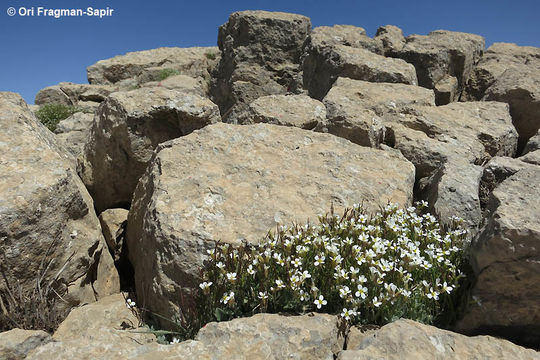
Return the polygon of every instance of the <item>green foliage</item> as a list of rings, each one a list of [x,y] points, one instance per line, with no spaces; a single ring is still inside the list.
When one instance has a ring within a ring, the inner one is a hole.
[[[35,113],[40,122],[46,126],[49,130],[54,131],[60,121],[65,119],[77,112],[83,111],[80,108],[72,106],[61,104],[43,104]]]
[[[205,55],[207,59],[211,60],[215,60],[217,57],[217,53],[216,53],[212,51],[207,51],[209,52],[205,52],[205,54],[203,55]]]
[[[179,75],[180,73],[178,70],[170,68],[167,68],[160,71],[159,78],[161,82],[171,76]]]
[[[202,273],[202,281],[197,299],[199,322],[221,321],[262,312],[304,313],[314,311],[339,314],[351,324],[370,324],[383,325],[400,318],[407,318],[430,324],[451,322],[457,314],[457,299],[463,295],[458,289],[464,283],[467,266],[464,255],[466,244],[466,231],[461,228],[461,222],[457,217],[449,228],[442,227],[432,215],[420,213],[426,203],[403,210],[391,204],[372,216],[368,215],[358,206],[346,210],[342,217],[331,213],[321,217],[318,224],[295,225],[290,228],[281,227],[274,233],[270,232],[259,246],[244,244],[236,248],[227,244],[216,244]]]

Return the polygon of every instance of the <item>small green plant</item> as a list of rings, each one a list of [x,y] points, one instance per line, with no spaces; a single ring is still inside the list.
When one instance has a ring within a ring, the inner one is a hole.
[[[211,60],[215,60],[217,57],[217,53],[216,53],[212,51],[208,51],[203,55],[205,55],[207,59]]]
[[[237,248],[226,244],[218,244],[209,253],[210,257],[202,273],[202,280],[197,301],[200,324],[215,320],[220,321],[261,312],[307,313],[312,311],[339,314],[350,324],[368,324],[383,325],[400,318],[407,318],[430,324],[443,321],[450,322],[456,313],[456,302],[461,293],[458,289],[465,279],[467,265],[464,259],[464,250],[467,244],[466,233],[457,217],[449,228],[442,227],[433,216],[421,211],[426,205],[424,201],[404,210],[390,204],[373,216],[367,215],[359,205],[345,211],[342,217],[332,212],[319,218],[319,224],[294,225],[290,228],[281,227],[274,233],[269,233],[262,243],[256,246],[245,244]]]
[[[77,112],[83,111],[82,109],[77,107],[61,104],[43,104],[35,113],[40,122],[46,126],[49,130],[54,131],[60,121],[65,119]]]
[[[166,79],[171,76],[179,75],[180,73],[178,70],[170,68],[166,68],[166,69],[161,70],[159,76],[160,81],[162,81]]]

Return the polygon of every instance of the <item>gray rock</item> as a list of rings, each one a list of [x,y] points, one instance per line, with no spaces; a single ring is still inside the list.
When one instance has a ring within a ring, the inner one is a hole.
[[[107,85],[76,84],[67,82],[41,89],[36,95],[35,100],[35,105],[54,104],[60,104],[84,108],[94,111],[101,102],[105,100],[108,95],[113,92],[119,90],[119,86]]]
[[[139,178],[143,173],[154,149],[159,143],[191,133],[195,129],[220,121],[219,111],[216,105],[206,98],[196,95],[158,87],[113,93],[98,110],[82,157],[79,162],[79,174],[93,197],[96,209],[100,212],[108,208],[119,207],[128,207],[131,201],[132,195]]]
[[[124,243],[124,232],[127,224],[128,210],[118,208],[116,209],[110,209],[106,210],[99,215],[99,219],[105,240],[112,255],[115,262],[120,260]]]
[[[265,123],[288,126],[293,126],[305,129],[312,129],[318,124],[325,121],[326,115],[326,110],[324,104],[305,95],[272,95],[268,96],[263,96],[250,103],[246,111],[238,116],[238,124],[245,124]]]
[[[135,271],[135,278],[139,299],[149,306],[151,310],[165,316],[172,316],[178,309],[178,303],[181,293],[198,285],[199,270],[214,239],[238,245],[242,239],[254,244],[278,224],[288,224],[292,221],[316,221],[317,215],[327,212],[332,202],[337,210],[364,201],[373,210],[390,200],[400,204],[409,204],[412,200],[414,170],[411,163],[389,152],[359,146],[338,137],[290,127],[263,124],[249,125],[230,125],[222,123],[208,126],[189,135],[160,145],[137,187],[128,219],[127,238],[130,259]]]
[[[5,254],[2,261],[7,281],[14,287],[18,283],[23,294],[29,293],[35,288],[38,277],[43,276],[44,286],[51,284],[67,303],[61,302],[59,306],[71,307],[83,302],[93,302],[97,298],[119,291],[119,279],[101,232],[99,222],[94,212],[92,200],[72,167],[72,159],[57,143],[54,135],[37,120],[18,94],[3,92],[0,96],[0,151],[3,155],[0,164],[0,253]],[[5,290],[6,283],[1,282],[0,291]],[[43,270],[45,263],[49,264],[47,271]]]
[[[366,35],[365,29],[356,26],[348,25],[335,25],[331,27],[327,26],[317,27],[313,29],[308,40],[308,47],[316,47],[320,49],[327,47],[331,47],[339,45],[343,45],[355,48],[362,48],[383,56],[382,41],[377,41]]]
[[[3,332],[0,333],[0,358],[8,360],[20,360],[25,359],[27,355],[30,351],[51,341],[52,340],[50,335],[44,331],[40,330],[25,330],[16,328],[9,331]]]
[[[451,360],[472,359],[476,360],[487,359],[538,360],[540,356],[536,351],[518,346],[508,341],[486,336],[469,337],[409,320],[402,319],[386,325],[377,330],[370,330],[363,333],[353,327],[347,338],[347,350],[341,352],[338,357],[339,360],[373,360],[377,359],[400,360],[434,359],[443,360]]]
[[[174,75],[160,81],[152,81],[145,83],[140,86],[145,87],[162,87],[166,89],[180,91],[178,92],[186,93],[195,94],[203,97],[208,96],[209,87],[208,89],[209,82],[200,78],[195,78],[190,76],[184,75]]]
[[[527,154],[529,152],[540,150],[540,129],[535,135],[528,140],[524,150],[523,155]]]
[[[402,49],[406,42],[405,38],[401,29],[395,26],[391,25],[387,25],[379,27],[374,38],[377,41],[381,42],[383,47],[383,55],[388,56],[396,57],[397,55]]]
[[[520,157],[519,159],[526,163],[532,164],[535,165],[540,165],[540,150],[534,150],[536,151],[529,152],[526,154]]]
[[[435,84],[434,91],[437,105],[445,105],[458,100],[459,95],[458,82],[457,78],[453,76],[446,75]]]
[[[540,288],[537,286],[540,280],[540,220],[538,216],[540,212],[540,200],[538,196],[538,188],[540,184],[540,168],[536,166],[519,171],[505,180],[493,191],[488,204],[488,216],[480,234],[471,244],[471,259],[476,277],[476,281],[472,290],[473,302],[458,326],[458,331],[470,334],[490,334],[504,337],[517,343],[529,346],[537,346],[540,342]]]
[[[59,122],[55,130],[57,141],[67,149],[75,157],[79,156],[83,151],[88,136],[89,136],[93,121],[94,115],[90,113],[78,112]]]

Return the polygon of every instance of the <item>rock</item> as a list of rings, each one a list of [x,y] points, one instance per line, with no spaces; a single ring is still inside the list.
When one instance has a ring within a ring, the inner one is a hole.
[[[303,71],[304,87],[309,91],[309,95],[317,99],[322,99],[330,89],[335,80],[339,77],[347,77],[353,79],[374,82],[401,83],[417,85],[416,73],[413,66],[400,59],[387,58],[364,49],[341,45],[320,47],[312,46],[307,48],[307,53],[303,63]]]
[[[522,348],[508,341],[486,336],[469,337],[409,320],[402,319],[386,325],[378,330],[370,331],[363,333],[357,330],[351,330],[347,339],[347,350],[341,352],[338,357],[339,360],[367,360],[382,359],[395,360],[438,359],[442,360],[475,359],[497,359],[536,360],[540,358],[539,354],[534,350]]]
[[[81,302],[90,302],[120,290],[118,276],[102,235],[99,223],[93,209],[92,200],[72,167],[72,158],[62,151],[53,134],[40,124],[18,94],[0,92],[0,151],[3,155],[0,164],[0,252],[4,254],[3,263],[7,281],[14,286],[18,282],[24,295],[34,289],[38,277],[43,275],[43,284],[51,284],[67,303],[60,302],[61,306],[74,306]],[[0,291],[5,289],[5,282],[0,285]],[[49,264],[47,269],[42,268],[45,263]]]
[[[383,55],[388,56],[396,57],[397,55],[402,49],[406,42],[405,38],[401,29],[392,25],[380,26],[377,31],[374,39],[381,42],[383,47]]]
[[[78,112],[59,122],[55,130],[57,141],[63,146],[75,157],[76,157],[82,153],[88,136],[89,136],[94,116],[93,114],[82,112]]]
[[[325,359],[332,360],[337,353],[343,348],[343,339],[339,333],[337,317],[325,314],[314,314],[299,316],[284,316],[273,314],[258,314],[248,318],[236,319],[228,322],[210,323],[199,331],[196,340],[204,344],[208,352],[216,359],[283,359],[287,358],[294,359]]]
[[[335,25],[331,27],[327,26],[322,26],[314,28],[311,33],[308,40],[308,47],[315,47],[319,49],[326,47],[332,47],[338,45],[343,45],[355,48],[362,48],[377,54],[383,55],[382,41],[377,41],[366,35],[366,31],[363,28],[350,25]]]
[[[540,342],[540,290],[537,285],[540,280],[540,252],[538,244],[540,243],[540,203],[538,195],[540,168],[534,166],[520,171],[505,180],[492,192],[487,209],[488,216],[479,236],[471,243],[471,259],[476,279],[472,294],[474,300],[458,326],[458,331],[470,334],[487,334],[501,336],[520,344],[528,346],[537,346]]]
[[[538,64],[540,60],[540,49],[535,47],[520,46],[510,43],[493,43],[486,51],[473,71],[465,87],[462,97],[463,101],[478,101],[483,99],[486,90],[508,69],[515,67],[527,67],[533,64]]]
[[[200,268],[206,256],[206,250],[214,246],[213,241],[220,240],[226,243],[239,244],[242,239],[255,244],[278,224],[288,224],[292,221],[316,221],[317,214],[327,213],[332,202],[336,210],[362,201],[373,211],[390,200],[404,205],[411,203],[414,172],[412,164],[393,153],[358,146],[338,137],[290,127],[263,124],[249,125],[230,125],[221,123],[206,127],[187,136],[160,145],[136,189],[128,220],[127,237],[130,259],[135,271],[135,280],[139,298],[155,312],[169,317],[175,313],[180,295],[187,288],[197,286]]]
[[[447,75],[455,77],[458,82],[458,93],[460,93],[471,74],[473,70],[473,66],[478,62],[482,55],[484,50],[484,40],[482,36],[464,33],[438,30],[430,33],[426,36],[420,35],[411,35],[406,38],[406,42],[402,49],[398,52],[398,57],[407,61],[415,66],[419,85],[430,89],[435,88],[436,84]]]
[[[92,304],[73,309],[53,335],[53,341],[32,351],[28,355],[27,360],[36,359],[114,359],[137,358],[137,355],[154,350],[157,346],[155,336],[149,333],[145,333],[146,329],[139,327],[139,321],[132,311],[127,307],[123,294],[116,294],[104,298]]]
[[[114,261],[120,260],[124,243],[124,233],[127,222],[128,213],[129,211],[125,209],[117,208],[119,209],[110,209],[106,210],[99,215],[99,219],[105,240],[113,257]]]
[[[232,13],[227,22],[219,28],[218,43],[222,56],[214,77],[211,88],[212,98],[219,106],[225,122],[235,122],[237,113],[244,111],[247,105],[261,96],[269,95],[282,94],[301,88],[299,63],[303,44],[312,28],[309,18],[300,15],[277,12],[257,11],[243,11]]]
[[[214,47],[170,48],[164,47],[150,50],[131,52],[105,60],[101,60],[87,68],[88,80],[90,84],[117,84],[121,86],[136,86],[143,83],[151,81],[159,81],[161,76],[167,71],[202,79],[209,80],[209,69],[216,60],[212,59],[218,54],[218,49]]]
[[[153,81],[142,84],[142,87],[162,87],[166,89],[180,91],[178,92],[194,94],[204,97],[207,96],[209,91],[208,87],[209,81],[204,81],[200,78],[197,79],[186,75],[174,75],[160,81]]]
[[[206,98],[197,95],[157,87],[112,93],[96,114],[95,120],[79,166],[79,173],[93,198],[98,212],[115,207],[129,207],[133,191],[148,162],[154,149],[159,143],[191,133],[195,129],[220,121],[219,111],[216,105]]]
[[[507,102],[510,106],[510,112],[515,126],[520,138],[519,145],[519,153],[524,147],[528,139],[535,135],[540,128],[540,60],[536,66],[527,66],[510,68],[500,75],[492,85],[487,90],[483,100]]]
[[[519,159],[526,163],[532,164],[535,165],[540,165],[540,150],[536,150],[531,152],[530,152],[520,157]]]
[[[260,97],[249,105],[247,110],[238,116],[238,124],[245,124],[265,123],[288,126],[293,126],[305,129],[312,129],[318,124],[324,121],[326,116],[326,110],[324,104],[305,95],[271,95]]]
[[[74,83],[65,82],[42,89],[36,94],[35,101],[35,105],[54,104],[61,104],[95,110],[100,103],[105,100],[108,95],[113,92],[119,90],[118,86],[104,85],[74,84]]]
[[[434,89],[436,100],[436,105],[445,105],[458,100],[459,95],[458,82],[457,78],[453,76],[446,75],[436,83]]]
[[[435,106],[433,91],[420,87],[405,84],[375,83],[339,77],[323,100],[327,110],[327,119],[316,126],[316,131],[327,132],[347,139],[357,144],[364,146],[378,147],[384,138],[384,130],[383,119],[385,115],[402,111],[408,107],[418,105]]]
[[[28,352],[51,341],[51,336],[43,330],[34,330],[12,329],[12,330],[0,333],[0,359],[13,360],[25,359]]]
[[[533,151],[540,150],[540,129],[534,136],[529,139],[527,143],[523,152],[523,155]]]

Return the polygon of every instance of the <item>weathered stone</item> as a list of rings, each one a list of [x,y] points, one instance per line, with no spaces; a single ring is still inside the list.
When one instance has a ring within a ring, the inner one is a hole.
[[[406,38],[406,42],[402,49],[399,51],[398,56],[415,66],[419,85],[429,88],[434,88],[437,83],[446,75],[456,77],[458,81],[458,92],[460,92],[469,78],[474,66],[479,60],[483,53],[484,49],[484,40],[482,36],[464,33],[438,30],[430,33],[426,36],[420,35],[411,35]]]
[[[215,124],[178,139],[160,145],[137,187],[128,219],[127,237],[130,259],[135,271],[135,280],[139,298],[155,312],[169,317],[176,312],[180,295],[186,288],[197,286],[200,268],[213,241],[220,240],[226,243],[239,244],[242,239],[255,244],[278,224],[288,224],[292,221],[316,221],[317,215],[328,211],[332,202],[337,210],[364,201],[371,211],[390,201],[405,205],[412,201],[412,189],[414,182],[414,168],[409,162],[389,152],[362,147],[335,136],[317,133],[297,128],[264,124],[242,125]]]
[[[312,129],[318,124],[324,121],[326,117],[326,112],[324,104],[305,95],[272,95],[260,97],[251,103],[248,107],[246,111],[238,116],[238,124],[244,124],[265,123],[288,126],[293,126],[305,129]]]
[[[519,159],[526,163],[528,163],[534,165],[540,165],[540,150],[534,150],[536,151],[529,152],[526,154],[520,157]]]
[[[510,106],[510,112],[512,116],[513,122],[520,137],[519,152],[523,149],[528,139],[535,135],[540,128],[540,60],[536,66],[529,66],[513,67],[508,69],[496,79],[496,80],[487,90],[483,100],[490,100],[507,102]]]
[[[72,306],[82,302],[89,302],[119,290],[119,280],[103,238],[98,220],[93,209],[92,200],[71,165],[73,159],[59,147],[53,134],[40,124],[19,95],[11,93],[0,93],[0,151],[3,155],[0,164],[0,251],[4,256],[2,262],[7,281],[13,286],[18,283],[23,293],[30,292],[36,285],[36,279],[43,275],[43,284],[50,282],[61,295],[67,292],[63,298],[67,303],[59,303],[63,306]],[[7,285],[2,282],[0,292]],[[49,264],[46,271],[44,264]]]
[[[526,67],[540,63],[540,48],[523,46],[519,46],[511,43],[494,43],[488,48],[479,62],[475,67],[470,77],[462,94],[462,100],[467,101],[477,101],[482,100],[486,91],[495,81],[498,77],[504,73],[507,69],[515,67]]]
[[[20,360],[25,359],[28,352],[51,341],[51,336],[47,333],[41,330],[34,330],[12,329],[12,330],[0,333],[0,359],[11,360]]]
[[[400,360],[435,359],[442,360],[485,359],[538,360],[540,356],[538,352],[518,346],[508,341],[486,336],[469,337],[409,320],[402,319],[386,325],[378,330],[371,330],[363,333],[353,328],[347,338],[347,350],[341,352],[338,357],[339,360],[373,360],[377,359]]]
[[[218,43],[222,56],[219,65],[215,72],[211,88],[212,98],[219,106],[225,122],[235,122],[236,114],[245,110],[247,105],[260,96],[281,94],[301,88],[301,82],[299,65],[302,46],[311,29],[311,24],[309,18],[299,15],[278,12],[256,11],[243,11],[231,14],[227,22],[219,28]]]
[[[124,232],[127,222],[128,213],[129,211],[125,209],[107,209],[99,215],[99,219],[105,240],[112,255],[115,261],[121,260],[120,259],[124,242]]]
[[[303,70],[304,86],[309,92],[310,96],[318,99],[322,99],[330,89],[335,80],[339,77],[347,77],[353,79],[376,82],[401,83],[415,85],[417,84],[416,73],[413,66],[400,59],[387,58],[373,53],[368,50],[342,45],[334,45],[336,46],[308,47],[306,56],[303,63]]]
[[[533,346],[540,344],[540,288],[537,286],[540,280],[540,220],[538,216],[540,212],[540,199],[537,194],[540,183],[540,167],[534,166],[520,171],[502,182],[492,193],[487,208],[488,216],[480,234],[471,244],[471,259],[476,277],[476,281],[472,290],[473,302],[464,317],[458,325],[458,330],[472,334],[490,334],[504,337],[517,343]]]
[[[524,150],[523,153],[524,155],[528,153],[533,151],[540,150],[540,129],[535,135],[528,140]]]
[[[144,171],[154,149],[159,143],[188,134],[194,130],[216,122],[220,121],[219,111],[216,105],[208,99],[197,95],[179,92],[158,87],[113,93],[98,110],[84,153],[84,158],[80,161],[79,173],[94,200],[96,209],[100,212],[108,208],[119,207],[128,207],[134,190],[139,178]]]
[[[383,51],[382,42],[373,39],[366,35],[366,31],[363,28],[350,25],[335,25],[331,27],[327,26],[322,26],[314,28],[311,33],[308,40],[307,48],[315,47],[319,49],[326,47],[330,47],[338,45],[343,45],[356,48],[362,48],[370,51],[374,53],[382,55]]]
[[[35,105],[54,104],[61,104],[86,108],[94,110],[101,102],[105,100],[108,95],[113,92],[119,90],[118,86],[103,85],[76,84],[67,82],[45,88],[41,90],[36,94],[35,101]]]
[[[105,60],[101,60],[87,68],[88,80],[90,84],[117,84],[123,86],[137,85],[143,83],[151,81],[159,81],[164,71],[173,70],[183,75],[187,75],[196,78],[209,79],[209,69],[214,61],[212,58],[219,53],[218,49],[214,47],[170,48],[164,47],[150,50],[131,52]]]
[[[76,157],[82,153],[88,136],[89,136],[93,121],[94,115],[90,113],[78,112],[59,122],[55,130],[57,141],[63,146],[75,157]]]
[[[387,56],[391,56],[395,57],[401,50],[405,44],[406,40],[401,29],[395,26],[391,25],[387,25],[379,27],[374,38],[376,41],[380,41],[383,47],[383,55]]]
[[[178,92],[194,94],[202,96],[207,96],[209,91],[208,86],[209,82],[201,79],[185,75],[174,75],[160,81],[153,81],[142,84],[143,87],[162,87],[166,89],[180,91]]]
[[[445,75],[442,79],[437,82],[434,87],[434,91],[437,105],[445,105],[458,100],[459,95],[458,88],[458,82],[457,78],[453,76]]]

